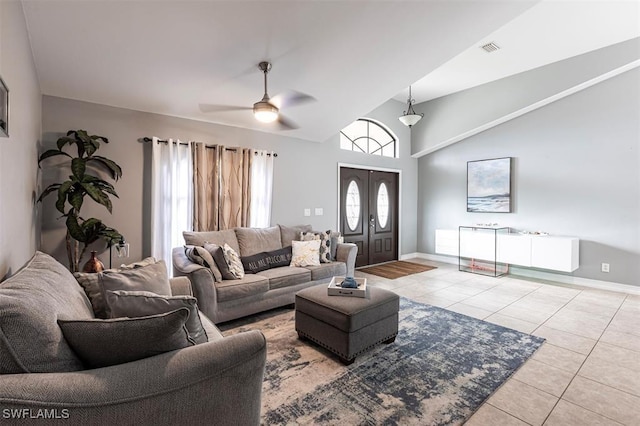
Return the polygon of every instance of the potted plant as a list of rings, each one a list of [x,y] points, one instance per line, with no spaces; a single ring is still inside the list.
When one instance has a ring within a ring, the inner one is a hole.
[[[66,238],[66,245],[70,271],[75,272],[79,271],[81,261],[88,247],[97,240],[102,239],[106,241],[109,248],[115,243],[124,238],[117,230],[106,225],[98,218],[84,218],[79,214],[87,195],[92,200],[103,206],[112,214],[112,203],[109,195],[118,196],[112,184],[102,179],[100,175],[92,172],[106,171],[115,182],[122,176],[122,168],[112,160],[94,154],[99,150],[101,142],[108,143],[108,139],[102,136],[90,135],[84,130],[69,130],[67,136],[57,139],[57,149],[50,149],[41,154],[38,160],[39,167],[44,160],[59,156],[66,156],[71,160],[69,165],[71,173],[68,180],[60,183],[53,183],[43,190],[37,201],[41,202],[48,194],[57,193],[56,209],[60,212],[65,219],[67,229]],[[75,145],[78,155],[71,155],[64,150],[65,147]]]

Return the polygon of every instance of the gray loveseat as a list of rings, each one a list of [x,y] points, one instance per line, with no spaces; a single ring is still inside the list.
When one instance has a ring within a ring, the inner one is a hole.
[[[294,304],[295,292],[311,286],[329,282],[333,276],[353,275],[357,248],[354,244],[334,243],[334,261],[316,266],[297,267],[285,266],[276,267],[252,274],[248,273],[241,279],[228,279],[216,280],[214,271],[209,267],[194,262],[186,255],[184,247],[175,247],[172,252],[174,276],[188,276],[200,309],[216,324],[278,307]],[[291,226],[278,225],[270,228],[238,228],[220,231],[183,233],[186,245],[203,246],[208,242],[221,246],[227,244],[244,258],[261,253],[281,249],[291,245],[293,240],[300,240],[300,232],[312,232],[309,225]]]
[[[203,326],[207,332],[208,342],[122,364],[87,370],[65,339],[57,321],[66,319],[91,320],[94,316],[89,300],[76,280],[66,268],[46,254],[37,252],[27,265],[0,285],[0,423],[12,424],[43,419],[42,424],[104,425],[259,424],[262,384],[266,355],[266,342],[261,332],[255,331],[224,337],[210,321],[201,316]],[[173,294],[189,294],[191,287],[185,278],[176,278],[170,282]]]

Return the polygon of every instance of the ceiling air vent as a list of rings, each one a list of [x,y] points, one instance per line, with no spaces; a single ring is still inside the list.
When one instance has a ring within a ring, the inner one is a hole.
[[[500,47],[493,42],[491,42],[480,47],[482,48],[482,49],[489,53],[496,51],[500,49]]]

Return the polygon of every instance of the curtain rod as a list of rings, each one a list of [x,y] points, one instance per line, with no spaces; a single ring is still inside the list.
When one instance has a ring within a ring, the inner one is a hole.
[[[152,138],[146,137],[145,137],[141,139],[144,143],[152,142]],[[226,148],[225,146],[225,150],[229,151],[236,152],[236,148]],[[161,140],[160,138],[159,142],[162,143],[166,144],[169,142],[166,140]],[[218,145],[209,145],[205,144],[205,147],[211,147],[211,148],[216,146]],[[181,142],[180,144],[185,146],[189,144]],[[274,152],[273,156],[277,158],[278,154]],[[266,156],[271,156],[272,154],[267,152]],[[258,152],[255,152],[255,155],[258,155]]]

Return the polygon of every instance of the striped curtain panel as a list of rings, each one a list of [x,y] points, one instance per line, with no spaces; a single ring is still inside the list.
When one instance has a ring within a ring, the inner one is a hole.
[[[250,226],[251,182],[251,174],[252,150],[240,148],[226,148],[222,145],[208,146],[202,143],[192,143],[193,159],[193,185],[194,189],[193,212],[193,231],[213,231]]]
[[[220,171],[221,157],[220,153],[224,151],[224,147],[220,146],[207,146],[203,143],[198,142],[192,145],[194,167],[193,168],[194,206],[193,231],[213,231],[221,229],[219,226]]]
[[[236,227],[248,227],[250,223],[250,213],[251,187],[250,183],[252,158],[251,153],[251,149],[237,148],[233,149],[222,149],[221,155],[220,180],[219,219],[219,230],[230,229]]]

